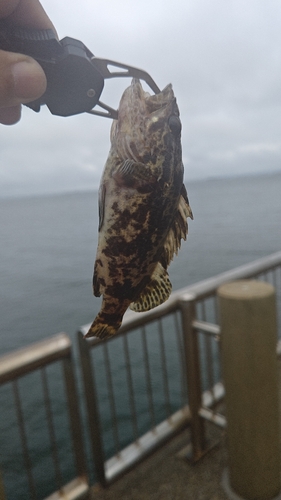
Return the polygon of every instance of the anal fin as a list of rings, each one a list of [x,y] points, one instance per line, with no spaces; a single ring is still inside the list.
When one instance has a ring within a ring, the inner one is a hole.
[[[130,309],[136,312],[144,312],[149,310],[161,304],[167,300],[171,294],[172,288],[168,273],[163,267],[160,262],[158,262],[149,282],[142,291],[136,300],[129,305]]]

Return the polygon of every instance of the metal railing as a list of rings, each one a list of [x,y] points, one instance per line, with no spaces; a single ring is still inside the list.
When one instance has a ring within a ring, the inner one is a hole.
[[[7,355],[0,357],[0,386],[5,392],[3,400],[10,408],[5,408],[5,414],[11,418],[2,424],[7,426],[7,434],[10,435],[8,428],[14,421],[14,429],[13,436],[16,443],[8,443],[13,464],[11,470],[19,476],[24,474],[27,480],[21,491],[11,493],[11,498],[28,498],[35,500],[42,497],[43,480],[38,484],[38,469],[38,459],[43,460],[42,456],[46,455],[51,458],[47,465],[42,467],[46,490],[51,489],[47,494],[49,500],[55,500],[60,498],[76,500],[86,498],[89,490],[86,469],[76,387],[73,368],[71,342],[68,336],[62,333]],[[66,417],[64,423],[69,426],[70,451],[74,458],[73,475],[65,482],[62,460],[60,455],[59,431],[56,430],[56,424],[52,407],[52,401],[56,392],[58,397],[66,399],[62,404],[62,411]],[[36,438],[39,449],[35,454],[29,443],[32,436],[33,443]],[[56,368],[63,369],[63,387],[60,387],[61,380],[61,373],[57,372]],[[17,477],[14,483],[19,484],[21,478]],[[5,428],[0,430],[4,439]],[[9,402],[8,395],[13,396]]]
[[[220,365],[220,333],[216,297],[217,288],[223,283],[238,279],[255,278],[269,281],[276,289],[278,307],[281,296],[281,251],[264,258],[174,292],[165,304],[144,314],[126,313],[121,329],[114,338],[103,341],[83,338],[87,325],[78,333],[81,365],[83,376],[92,457],[88,469],[95,469],[95,479],[105,486],[109,484],[189,424],[191,429],[191,457],[194,462],[207,452],[204,423],[208,420],[222,427],[226,424],[225,417],[216,410],[224,395]],[[5,414],[10,419],[1,423],[1,439],[10,439],[11,429],[15,429],[12,442],[5,443],[9,456],[3,458],[10,461],[9,474],[16,474],[15,483],[24,491],[30,491],[26,496],[17,495],[18,499],[29,498],[33,500],[47,496],[48,500],[85,498],[89,491],[80,419],[79,404],[74,377],[71,341],[64,333],[0,358],[0,394],[4,391]],[[63,443],[60,431],[63,427],[65,436]],[[27,478],[18,477],[23,469]],[[277,351],[281,353],[280,342]],[[11,498],[16,497],[13,490]],[[13,477],[8,481],[13,484]]]
[[[85,339],[83,335],[88,330],[88,325],[79,330],[79,343],[87,406],[93,459],[98,481],[106,486],[189,423],[191,427],[192,461],[196,461],[207,452],[204,421],[208,420],[222,427],[226,425],[225,417],[216,411],[217,405],[224,397],[224,388],[221,380],[218,315],[216,297],[217,288],[223,283],[239,279],[255,278],[271,282],[276,288],[278,305],[280,301],[281,280],[281,252],[277,253],[174,292],[167,302],[155,309],[141,315],[130,313],[125,316],[122,327],[114,338],[102,341],[95,338]],[[168,363],[172,357],[172,366]],[[114,446],[108,446],[109,441]]]

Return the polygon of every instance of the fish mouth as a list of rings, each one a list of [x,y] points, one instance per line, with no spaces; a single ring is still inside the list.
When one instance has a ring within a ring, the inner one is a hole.
[[[118,113],[118,119],[119,125],[126,118],[129,116],[134,120],[138,116],[143,115],[148,116],[153,113],[157,112],[164,111],[168,114],[170,113],[170,109],[166,109],[175,102],[175,98],[171,83],[169,84],[160,92],[152,95],[143,89],[142,85],[139,79],[133,77],[131,84],[124,92],[120,102]]]

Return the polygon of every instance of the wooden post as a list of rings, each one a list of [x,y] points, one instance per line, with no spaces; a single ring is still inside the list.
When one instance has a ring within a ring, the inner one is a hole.
[[[242,280],[220,286],[218,292],[222,339],[222,360],[226,397],[227,427],[227,439],[229,470],[229,490],[240,497],[251,500],[269,500],[279,495],[281,487],[280,474],[281,469],[280,454],[277,364],[276,346],[277,340],[277,326],[274,288],[270,284],[252,280]]]

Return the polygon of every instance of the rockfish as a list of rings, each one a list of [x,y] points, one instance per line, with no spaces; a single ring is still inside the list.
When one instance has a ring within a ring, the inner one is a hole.
[[[181,125],[178,108],[171,84],[158,94],[152,95],[144,91],[139,80],[133,79],[132,83],[125,91],[121,99],[118,112],[118,119],[113,121],[111,132],[111,147],[101,180],[99,195],[99,237],[93,279],[93,290],[95,296],[103,295],[101,310],[86,335],[88,337],[95,336],[103,339],[114,335],[121,325],[123,316],[128,307],[137,312],[147,311],[167,300],[172,288],[167,270],[169,264],[180,247],[181,239],[186,239],[188,229],[187,217],[193,218],[183,180],[183,170],[181,146]]]

